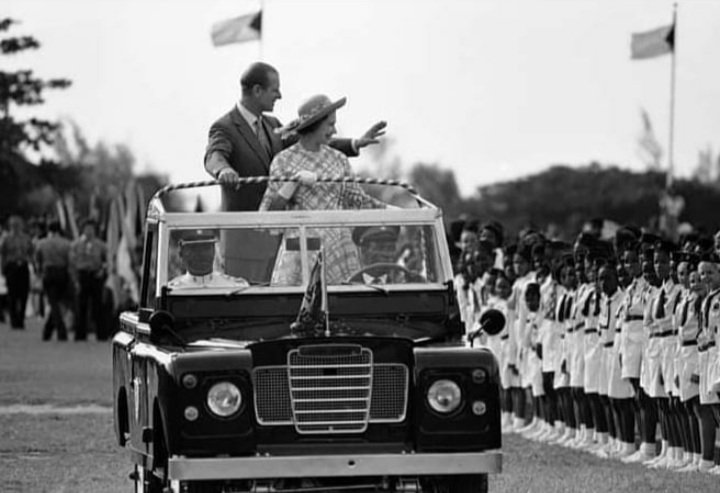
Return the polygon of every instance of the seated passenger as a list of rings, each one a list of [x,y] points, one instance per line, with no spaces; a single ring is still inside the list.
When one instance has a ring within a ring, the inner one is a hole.
[[[179,255],[186,273],[172,279],[169,284],[169,288],[196,288],[200,287],[217,288],[230,287],[234,288],[248,286],[247,280],[229,276],[214,269],[215,259],[215,244],[217,240],[214,235],[200,232],[196,232],[179,241]]]
[[[410,271],[399,262],[397,242],[400,232],[400,226],[371,226],[369,227],[357,227],[353,230],[352,237],[354,243],[358,246],[362,268],[350,277],[349,282],[360,282],[366,284],[383,284],[425,282],[423,277]]]

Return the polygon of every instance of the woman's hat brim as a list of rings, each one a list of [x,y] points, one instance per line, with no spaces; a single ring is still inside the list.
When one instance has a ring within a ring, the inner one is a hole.
[[[346,104],[347,98],[344,97],[323,107],[317,111],[305,117],[300,117],[294,120],[287,125],[275,131],[282,134],[295,133],[325,118],[334,111],[340,108]]]

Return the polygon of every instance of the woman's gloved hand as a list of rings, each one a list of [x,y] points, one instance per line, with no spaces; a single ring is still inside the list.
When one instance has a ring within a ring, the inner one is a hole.
[[[307,186],[311,186],[315,184],[317,180],[317,173],[307,170],[301,170],[294,175],[294,179],[296,179],[302,184]]]

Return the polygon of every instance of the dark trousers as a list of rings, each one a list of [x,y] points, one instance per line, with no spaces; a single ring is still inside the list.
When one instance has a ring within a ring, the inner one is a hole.
[[[96,336],[97,340],[106,340],[108,337],[106,324],[103,322],[102,307],[102,297],[104,289],[105,277],[94,271],[90,271],[82,270],[78,272],[78,279],[79,287],[76,320],[75,335],[75,340],[83,340],[87,339],[87,335],[88,307],[95,326]]]
[[[49,304],[49,314],[46,320],[42,336],[43,340],[49,340],[52,336],[53,332],[57,331],[58,340],[67,340],[67,332],[63,316],[61,305],[61,301],[64,297],[69,285],[69,276],[67,267],[62,267],[48,266],[45,270],[43,278],[43,288]]]
[[[29,270],[27,262],[10,262],[5,267],[3,274],[6,279],[8,293],[7,295],[8,309],[12,328],[19,329],[24,328],[25,312],[28,298],[30,281]]]

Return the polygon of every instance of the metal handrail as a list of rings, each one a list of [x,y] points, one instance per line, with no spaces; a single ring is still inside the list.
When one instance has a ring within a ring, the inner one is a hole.
[[[355,183],[369,185],[377,185],[394,186],[402,188],[406,190],[420,200],[422,200],[415,189],[407,183],[400,180],[388,179],[366,178],[351,176],[319,176],[315,182],[330,183]],[[248,185],[273,182],[299,182],[299,178],[287,176],[253,176],[249,177],[239,177],[237,182],[228,185],[233,186],[238,188],[244,185]],[[224,184],[215,180],[208,180],[167,185],[161,188],[154,194],[153,198],[159,198],[168,193],[177,190],[204,187]]]

